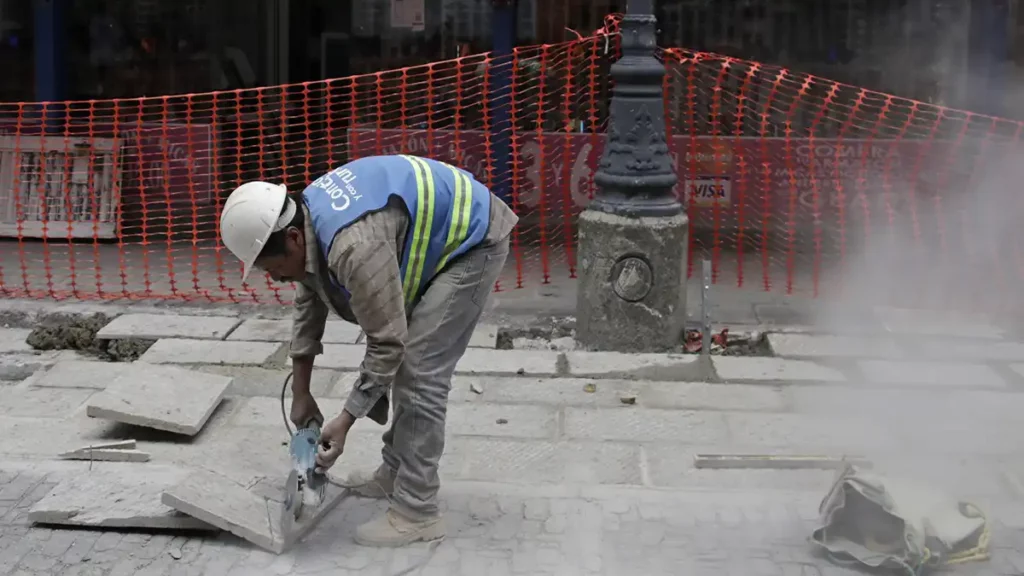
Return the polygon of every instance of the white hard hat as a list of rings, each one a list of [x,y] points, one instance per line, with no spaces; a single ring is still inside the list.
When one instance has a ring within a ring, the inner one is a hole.
[[[221,215],[220,225],[222,241],[231,253],[243,262],[242,282],[246,279],[271,234],[284,229],[291,221],[295,214],[296,207],[294,202],[287,198],[287,190],[285,186],[259,181],[252,181],[244,184],[235,189],[226,200]]]

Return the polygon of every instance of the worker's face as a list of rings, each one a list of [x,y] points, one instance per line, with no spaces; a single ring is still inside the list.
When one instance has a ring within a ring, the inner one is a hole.
[[[303,280],[305,276],[305,243],[304,234],[296,228],[287,228],[286,236],[285,253],[281,255],[256,259],[255,265],[269,274],[274,281],[284,283]]]

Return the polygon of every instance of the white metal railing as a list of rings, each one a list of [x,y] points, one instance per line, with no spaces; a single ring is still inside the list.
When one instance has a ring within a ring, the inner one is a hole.
[[[118,227],[117,217],[120,198],[120,176],[115,155],[119,144],[117,139],[33,136],[0,136],[0,237],[16,237],[57,239],[64,238],[116,238]]]

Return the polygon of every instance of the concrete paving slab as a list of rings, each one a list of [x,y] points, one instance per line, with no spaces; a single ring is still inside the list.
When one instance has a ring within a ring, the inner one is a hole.
[[[90,399],[87,406],[87,416],[99,418],[192,436],[197,435],[222,400],[231,382],[231,378],[168,366],[152,366],[142,378],[123,376],[113,381],[107,389]]]
[[[864,456],[880,449],[899,450],[899,445],[892,431],[885,424],[868,418],[846,418],[834,415],[824,416],[781,413],[773,414],[743,413],[726,413],[724,416],[731,439],[735,444],[759,449],[750,452],[764,452],[764,448],[784,450],[787,454],[814,453],[826,453],[833,456],[841,456],[845,453]]]
[[[31,346],[26,343],[26,339],[31,332],[31,329],[7,328],[0,328],[0,354],[26,352],[30,352],[34,350]]]
[[[125,363],[79,360],[59,361],[44,372],[39,373],[32,381],[31,385],[36,387],[51,388],[64,388],[102,390],[111,382],[125,375],[132,374],[139,378],[146,371],[146,365],[135,363]]]
[[[638,406],[650,408],[677,409],[776,411],[784,409],[787,405],[786,395],[778,388],[760,385],[723,384],[696,382],[658,382],[639,380],[466,376],[455,376],[449,398],[450,406],[461,403],[476,405],[489,404],[531,404],[558,407],[605,407],[623,409],[623,397],[634,397]],[[481,392],[475,393],[470,386],[475,386]]]
[[[553,439],[557,431],[558,412],[557,407],[490,403],[484,404],[449,403],[446,421],[446,431],[448,435],[487,436],[513,438],[542,438]],[[244,427],[278,427],[284,435],[279,398],[248,398],[235,412],[229,422],[231,426]],[[329,419],[341,413],[345,403],[342,399],[320,398],[317,403],[325,417]],[[384,429],[367,418],[357,420],[352,430],[380,434]]]
[[[920,342],[918,346],[919,352],[926,358],[947,361],[991,361],[1024,362],[1024,343],[999,341],[995,342],[988,341],[981,343],[974,343],[967,341],[945,339],[941,341],[934,341]]]
[[[926,336],[943,336],[999,340],[1005,335],[1005,331],[991,322],[990,318],[982,314],[960,313],[949,310],[908,309],[904,308],[878,307],[873,311],[880,324],[889,332],[900,334]]]
[[[791,327],[798,326],[815,327],[821,332],[856,335],[881,333],[882,329],[868,307],[856,305],[848,306],[834,305],[803,305],[791,302],[784,303],[763,303],[754,305],[756,316],[760,324],[769,326],[773,329],[777,327]]]
[[[49,388],[27,388],[7,391],[0,402],[0,415],[25,418],[64,418],[71,415],[83,405],[96,391],[84,389],[61,390]]]
[[[788,407],[784,393],[778,388],[760,385],[672,382],[652,382],[637,388],[638,403],[647,408],[712,410],[721,411],[746,411],[765,412],[780,411]]]
[[[905,353],[894,340],[886,338],[875,338],[851,336],[799,334],[774,334],[767,334],[768,343],[775,356],[795,358],[846,357],[887,358],[887,359],[904,357]]]
[[[719,378],[727,382],[755,381],[785,383],[794,381],[811,382],[846,382],[846,376],[838,370],[810,361],[765,357],[738,357],[712,356],[712,363]]]
[[[526,485],[541,484],[643,485],[639,445],[613,442],[543,441],[524,442],[519,440],[484,438],[454,437],[447,442],[443,461],[439,472],[444,482],[460,480]],[[376,443],[373,464],[379,463],[380,449]]]
[[[292,320],[254,319],[248,319],[243,322],[226,338],[230,341],[254,341],[277,342],[290,342],[292,334]]]
[[[107,463],[94,465],[92,469],[65,475],[50,493],[32,507],[29,513],[29,521],[35,523],[101,528],[180,529],[215,530],[210,524],[181,513],[161,503],[161,493],[188,477],[188,471],[173,467],[149,465]]]
[[[124,314],[111,321],[96,334],[99,339],[125,339],[130,338],[152,340],[164,338],[180,338],[222,340],[237,326],[241,323],[241,319],[230,317],[141,314]]]
[[[475,329],[470,341],[469,347],[474,348],[487,348],[492,349],[496,348],[499,326],[488,324],[478,324]]]
[[[664,380],[675,381],[700,379],[698,355],[641,353],[630,354],[611,352],[566,352],[570,374],[577,377],[606,378],[631,378],[653,380]]]
[[[461,403],[449,404],[446,422],[446,433],[450,435],[471,436],[484,436],[531,439],[547,439],[552,440],[557,436],[558,414],[556,407],[546,406],[512,405],[504,404],[482,404],[472,405]]]
[[[559,353],[551,351],[509,350],[494,350],[479,348],[472,348],[467,350],[465,354],[456,366],[456,374],[533,375],[553,375],[557,373],[557,364]]]
[[[558,353],[550,351],[502,350],[479,348],[469,348],[456,367],[456,374],[482,374],[505,375],[527,374],[534,375],[555,375]],[[342,370],[358,370],[365,353],[365,347],[360,345],[325,345],[323,354],[317,357],[316,364],[323,368]]]
[[[158,339],[138,361],[153,364],[203,364],[226,365],[260,365],[266,363],[282,347],[281,343],[264,342],[214,341],[190,339]]]
[[[321,340],[322,344],[351,344],[359,342],[363,332],[359,326],[345,321],[338,320],[326,322],[324,334]]]
[[[363,360],[365,353],[365,346],[350,344],[325,344],[323,347],[323,353],[316,357],[315,364],[321,368],[337,370],[345,370],[349,371],[358,370]]]
[[[270,426],[280,428],[281,434],[285,434],[283,424],[279,397],[252,397],[243,400],[242,404],[236,409],[229,423],[233,426],[256,427]],[[344,402],[336,399],[318,398],[317,403],[326,419],[331,419],[340,413],[344,406]],[[286,411],[290,405],[290,398],[286,398]],[[359,426],[365,422],[357,421],[354,426]]]
[[[314,511],[304,511],[302,516],[288,532],[281,524],[283,506],[278,502],[258,495],[224,477],[207,472],[195,472],[178,485],[169,488],[162,494],[162,503],[190,516],[200,519],[231,533],[269,551],[280,554],[310,531],[341,502],[348,492],[333,484],[328,485],[324,502]]]
[[[598,406],[615,407],[621,405],[619,398],[626,394],[635,394],[646,382],[630,382],[573,378],[546,378],[522,376],[472,376],[456,375],[453,379],[449,399],[450,406],[457,403],[484,404],[494,403],[511,404],[539,404],[549,406]],[[479,393],[473,391],[474,386]]]
[[[997,388],[1006,388],[1006,382],[993,368],[982,364],[947,362],[915,362],[869,361],[858,361],[859,366],[868,381],[873,383],[928,387]]]
[[[251,366],[213,365],[196,365],[192,368],[198,371],[232,377],[232,383],[228,390],[229,395],[252,397],[258,396],[279,397],[287,376],[291,374],[290,367],[286,369],[271,369]],[[314,368],[311,384],[311,391],[315,398],[321,398],[328,394],[341,373],[336,371]]]
[[[288,319],[281,320],[261,319],[250,319],[245,321],[229,335],[228,340],[239,341],[291,342],[292,334],[292,321]],[[332,344],[336,343],[353,344],[357,342],[361,332],[359,326],[343,321],[328,321],[325,326],[324,334],[321,340],[322,344]]]
[[[725,444],[728,438],[726,424],[721,413],[696,411],[664,410],[629,407],[617,409],[601,408],[565,408],[564,437],[571,439],[624,441],[629,442],[676,442],[684,444]]]

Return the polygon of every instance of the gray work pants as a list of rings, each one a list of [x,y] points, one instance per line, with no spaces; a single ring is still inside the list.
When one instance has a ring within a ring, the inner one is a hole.
[[[393,415],[391,426],[383,436],[383,462],[396,476],[392,505],[398,512],[412,519],[425,519],[438,515],[437,494],[440,486],[438,467],[445,445],[445,426],[447,402],[455,366],[464,354],[489,296],[500,274],[509,251],[508,237],[496,243],[479,245],[454,261],[432,281],[411,314],[404,359],[394,379],[391,396]]]

